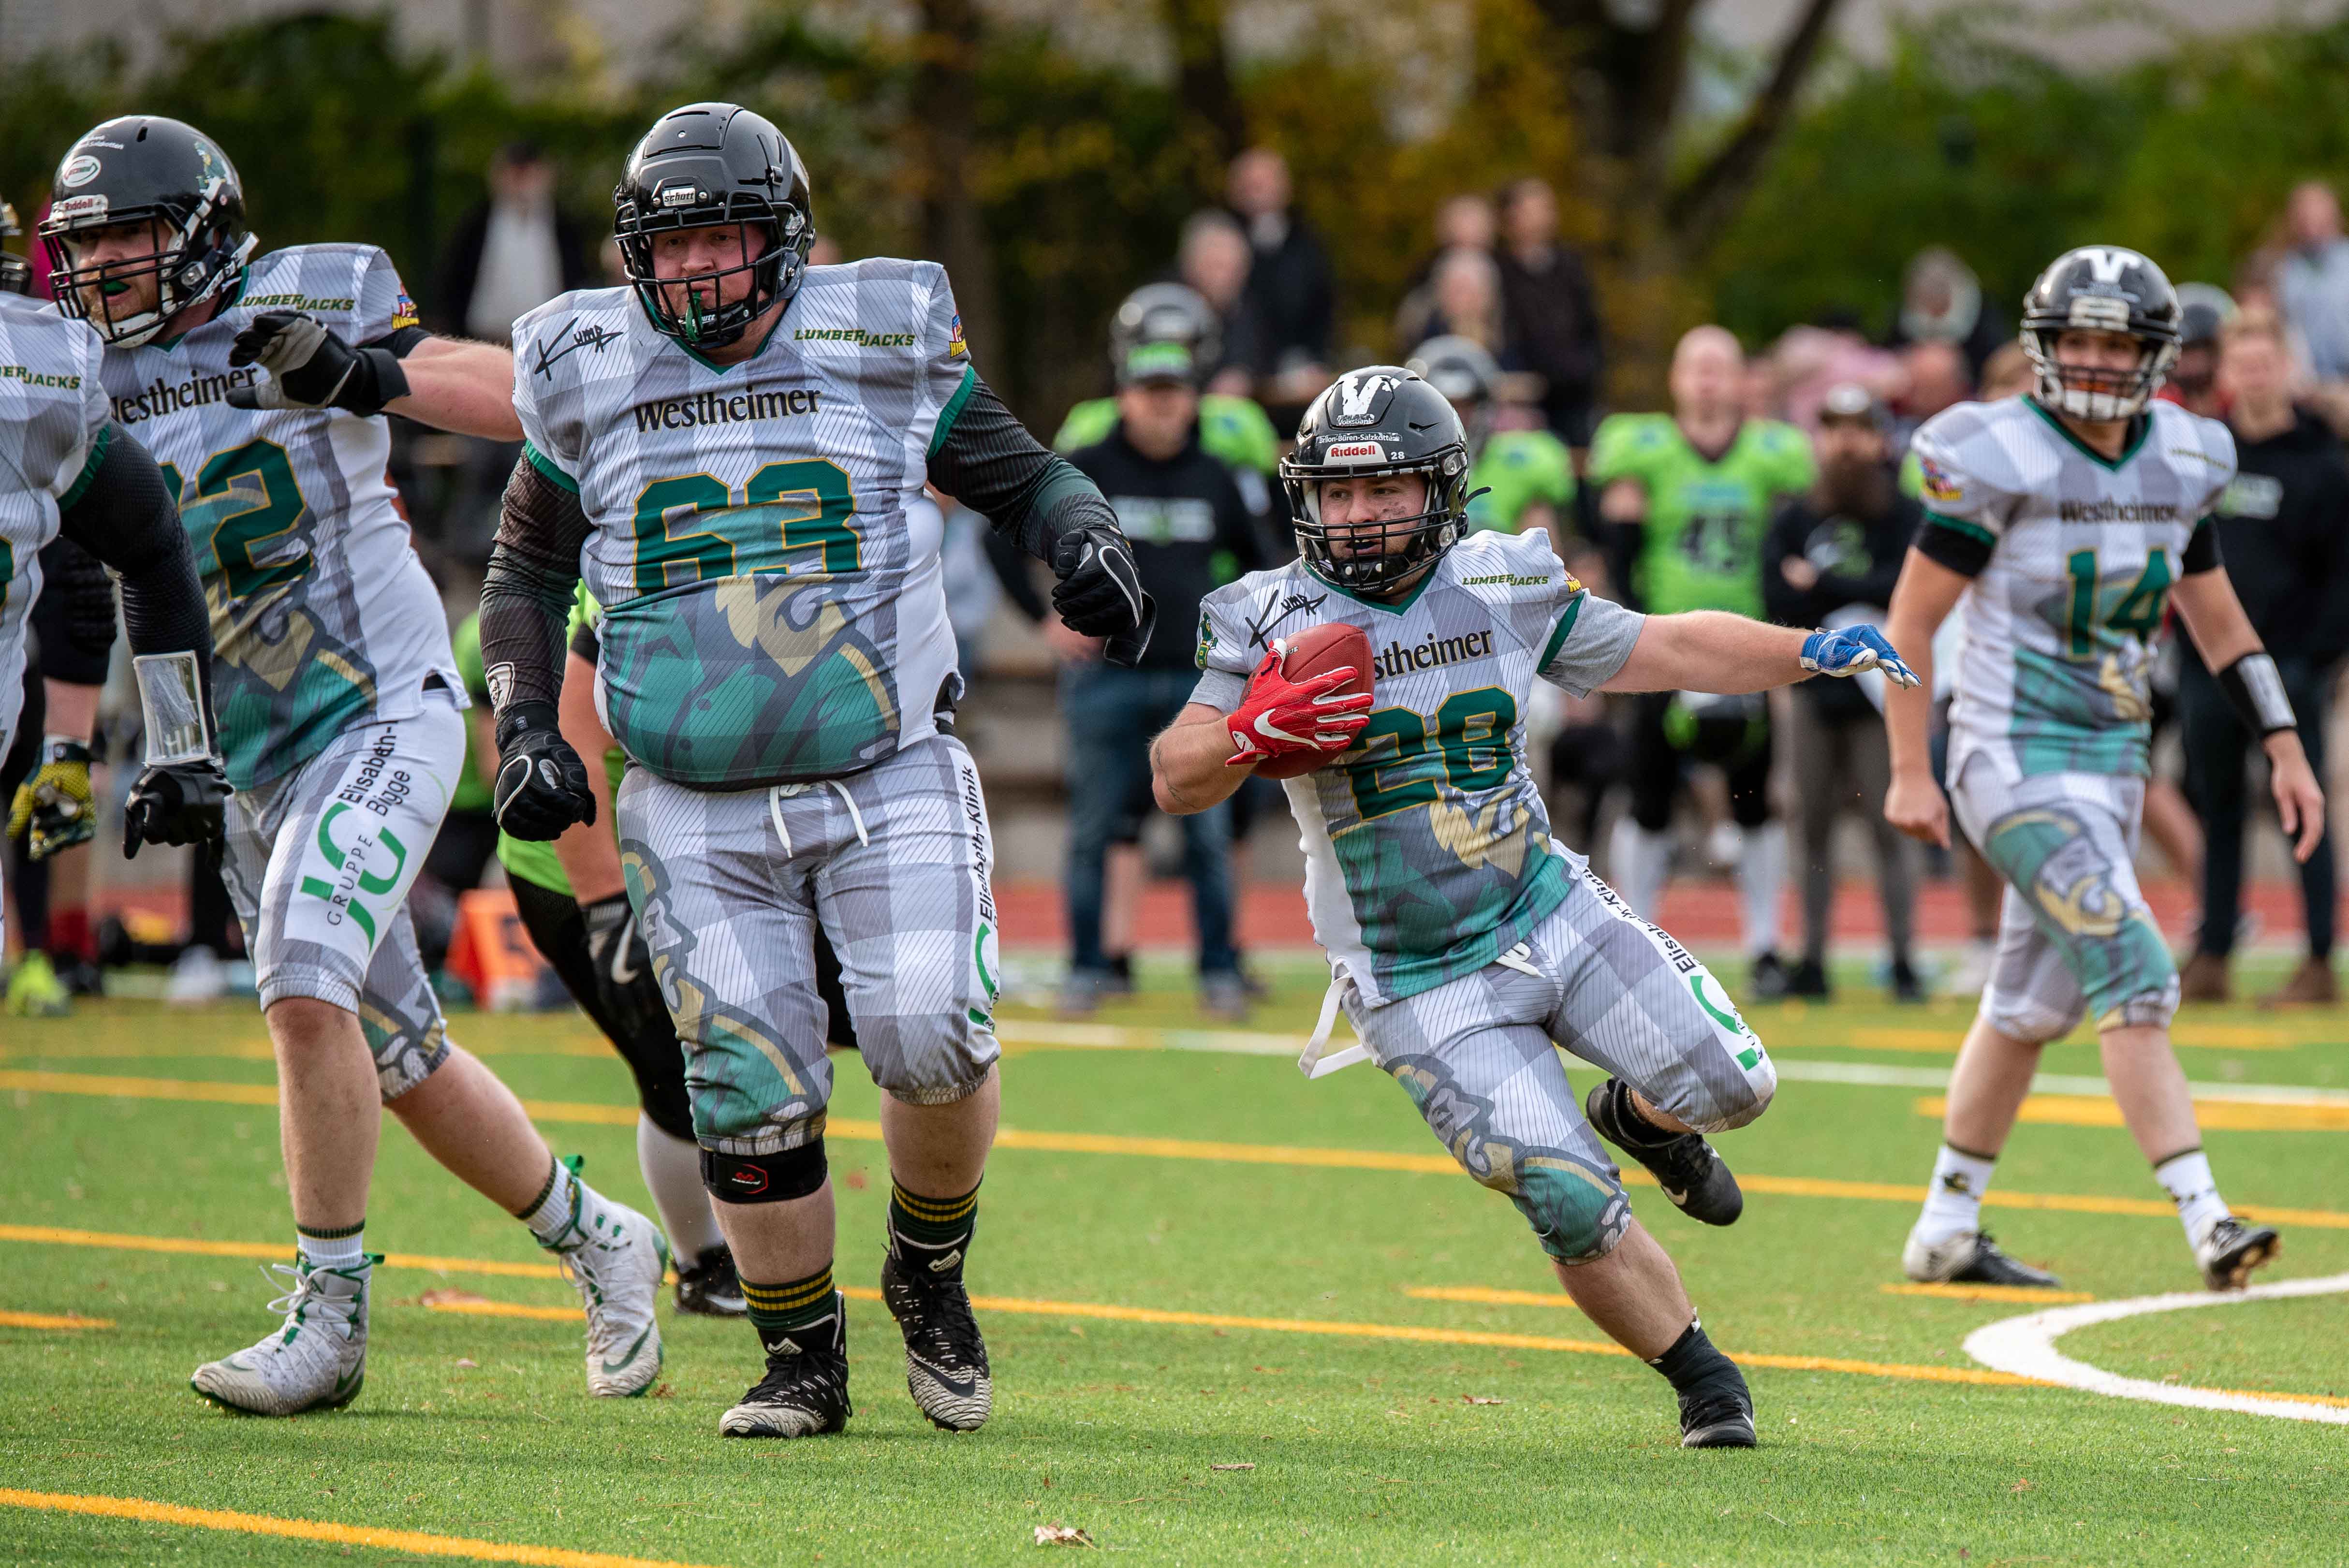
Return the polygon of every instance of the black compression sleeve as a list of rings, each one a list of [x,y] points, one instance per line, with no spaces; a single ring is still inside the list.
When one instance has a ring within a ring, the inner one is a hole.
[[[992,527],[1032,556],[1050,562],[1056,542],[1062,535],[1093,524],[1117,529],[1114,512],[1092,481],[1033,438],[983,381],[975,381],[945,440],[929,455],[928,475],[939,489],[988,518]]]
[[[82,686],[103,685],[116,633],[114,588],[103,566],[78,543],[60,535],[39,553],[44,589],[30,612],[29,621],[38,643],[41,673],[47,677]]]
[[[396,359],[404,359],[418,346],[429,340],[432,335],[420,326],[412,325],[399,328],[377,339],[369,340],[360,346],[387,349]]]
[[[1969,579],[1979,575],[1988,565],[1996,546],[1986,531],[1970,524],[1960,524],[1928,513],[1914,540],[1914,546],[1922,555]]]
[[[596,623],[583,616],[578,624],[571,633],[568,644],[568,652],[585,660],[592,665],[599,660],[600,642]]]
[[[2207,515],[2196,524],[2181,559],[2181,575],[2190,575],[2217,569],[2224,565],[2215,518]]]
[[[134,655],[197,650],[207,684],[212,649],[210,618],[188,539],[164,478],[145,448],[118,426],[109,426],[106,449],[95,473],[87,477],[73,504],[61,512],[61,534],[80,545],[119,577],[125,624]]]
[[[562,686],[565,625],[580,572],[580,556],[592,530],[574,491],[548,478],[525,452],[504,492],[500,523],[482,592],[480,624],[483,665],[493,707],[501,717],[513,706],[527,702],[556,705]]]

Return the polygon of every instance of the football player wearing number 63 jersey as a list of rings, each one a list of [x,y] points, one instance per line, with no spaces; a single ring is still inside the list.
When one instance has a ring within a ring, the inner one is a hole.
[[[418,560],[388,480],[387,409],[462,433],[512,439],[511,356],[502,347],[435,339],[420,330],[388,257],[371,245],[305,245],[257,254],[235,169],[212,139],[179,120],[137,115],[104,121],[76,142],[60,163],[43,229],[60,307],[105,340],[102,377],[115,419],[153,451],[187,533],[211,614],[219,744],[233,787],[222,875],[244,930],[277,1065],[282,1141],[298,1250],[283,1274],[282,1324],[251,1347],[198,1367],[192,1386],[221,1405],[280,1417],[350,1403],[364,1377],[371,1266],[363,1231],[383,1105],[448,1169],[525,1222],[580,1284],[587,1303],[590,1391],[622,1396],[648,1388],[661,1361],[654,1312],[664,1244],[649,1221],[587,1189],[546,1147],[512,1092],[447,1037],[404,904],[453,791],[464,756],[463,698],[440,601]]]
[[[1313,1076],[1358,1055],[1397,1079],[1444,1146],[1478,1182],[1511,1197],[1534,1229],[1569,1296],[1609,1335],[1665,1375],[1677,1393],[1685,1447],[1752,1446],[1752,1402],[1740,1371],[1706,1338],[1671,1259],[1634,1218],[1599,1134],[1649,1167],[1674,1204],[1708,1224],[1730,1224],[1743,1210],[1737,1183],[1703,1135],[1748,1124],[1773,1098],[1776,1068],[1711,974],[1555,841],[1524,754],[1524,715],[1537,677],[1571,691],[1749,691],[1878,667],[1897,685],[1915,678],[1874,627],[1804,634],[1716,611],[1644,616],[1588,594],[1560,565],[1545,531],[1467,536],[1469,455],[1463,422],[1438,391],[1407,368],[1377,366],[1348,373],[1309,407],[1282,476],[1302,556],[1288,567],[1249,574],[1206,599],[1195,698],[1153,748],[1158,802],[1170,812],[1197,811],[1228,796],[1261,760],[1317,751],[1326,764],[1284,785],[1308,851],[1307,903],[1334,979],[1320,1026],[1301,1064]],[[1313,621],[1357,625],[1378,651],[1374,696],[1336,696],[1334,670],[1295,686],[1283,677],[1280,636]],[[1578,1104],[1557,1046],[1607,1074]],[[1321,1055],[1340,1003],[1361,1045],[1332,1057]]]
[[[810,267],[814,220],[804,167],[773,123],[736,105],[708,102],[663,115],[631,154],[616,191],[616,229],[630,286],[562,295],[516,324],[514,400],[529,441],[511,485],[481,603],[484,672],[498,715],[500,825],[521,839],[549,839],[595,812],[584,764],[557,727],[564,621],[580,577],[603,607],[596,684],[599,711],[630,763],[616,799],[624,877],[680,1042],[703,1176],[733,1253],[767,1372],[719,1420],[723,1436],[796,1438],[839,1430],[850,1415],[843,1301],[832,1280],[835,1222],[823,1141],[832,1078],[812,944],[819,928],[834,949],[860,1053],[879,1088],[893,1184],[882,1293],[905,1337],[908,1388],[928,1419],[950,1430],[977,1429],[992,1408],[989,1364],[962,1279],[997,1107],[996,935],[988,820],[977,770],[951,725],[961,686],[942,582],[937,510],[916,503],[932,480],[1056,569],[1061,618],[1130,664],[1148,641],[1152,608],[1113,513],[1094,486],[1024,431],[972,369],[946,273],[934,263],[879,259]]]
[[[1963,639],[1951,721],[1947,786],[1968,836],[2008,882],[1993,971],[1951,1078],[1942,1150],[1903,1259],[1912,1279],[2053,1287],[2055,1277],[2002,1253],[1980,1229],[1980,1203],[2046,1043],[2093,1016],[2107,1078],[2125,1122],[2177,1208],[2207,1285],[2236,1289],[2279,1248],[2275,1230],[2235,1217],[2219,1194],[2168,1029],[2179,999],[2179,977],[2132,869],[2148,771],[2151,651],[2170,604],[2269,759],[2279,816],[2303,861],[2323,834],[2324,807],[2279,674],[2245,614],[2220,560],[2212,513],[2236,469],[2234,440],[2226,426],[2152,397],[2178,351],[2180,303],[2162,271],[2142,253],[2117,247],[2081,247],[2056,258],[2026,295],[2022,339],[2037,377],[2031,394],[1945,409],[1916,434],[1927,517],[1893,593],[1889,623],[1928,677],[1933,633],[1962,598]],[[1885,709],[1893,772],[1884,811],[1897,828],[1947,847],[1949,809],[1927,761],[1927,694],[1888,694]]]

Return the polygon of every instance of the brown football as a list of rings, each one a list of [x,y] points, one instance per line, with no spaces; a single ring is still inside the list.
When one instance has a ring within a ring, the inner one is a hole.
[[[1342,667],[1351,667],[1356,674],[1337,691],[1369,695],[1373,689],[1371,645],[1364,631],[1347,624],[1322,624],[1283,636],[1286,650],[1280,670],[1290,681],[1299,681]],[[1334,753],[1308,753],[1270,759],[1257,765],[1256,771],[1258,777],[1279,779],[1301,777],[1334,760]]]

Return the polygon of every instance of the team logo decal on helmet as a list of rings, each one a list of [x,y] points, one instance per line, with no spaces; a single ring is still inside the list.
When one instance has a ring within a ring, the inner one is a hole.
[[[133,347],[160,336],[181,312],[233,286],[256,242],[246,228],[241,181],[232,162],[210,138],[181,121],[153,116],[127,116],[103,122],[81,138],[62,160],[53,182],[51,205],[39,231],[50,259],[54,292],[62,312],[86,321],[112,345]],[[100,260],[88,259],[98,232],[120,230],[143,225],[145,249]],[[140,280],[153,278],[151,298]]]
[[[2142,412],[2178,356],[2181,312],[2178,295],[2160,268],[2140,253],[2122,247],[2091,246],[2067,251],[2046,268],[2025,297],[2021,341],[2037,374],[2036,397],[2045,406],[2084,419],[2107,422],[2129,418]],[[2134,367],[2092,368],[2059,362],[2055,344],[2065,330],[2089,330],[2126,335],[2137,340],[2139,352]]]
[[[1401,366],[1381,366],[1349,372],[1318,396],[1300,421],[1296,447],[1278,469],[1301,555],[1315,575],[1345,592],[1392,592],[1422,573],[1465,531],[1469,460],[1465,429],[1450,403],[1427,380]],[[1405,517],[1328,527],[1321,517],[1323,484],[1405,474],[1420,474],[1426,481],[1426,500],[1421,511]]]
[[[26,259],[0,248],[0,293],[28,294],[31,287],[31,268]],[[14,207],[4,200],[0,200],[0,242],[16,238],[21,232]]]

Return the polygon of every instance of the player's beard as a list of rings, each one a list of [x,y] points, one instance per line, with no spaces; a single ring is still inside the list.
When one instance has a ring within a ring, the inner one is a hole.
[[[1821,463],[1818,481],[1821,515],[1846,515],[1867,519],[1881,516],[1892,504],[1895,479],[1892,468],[1880,462],[1832,459]]]

